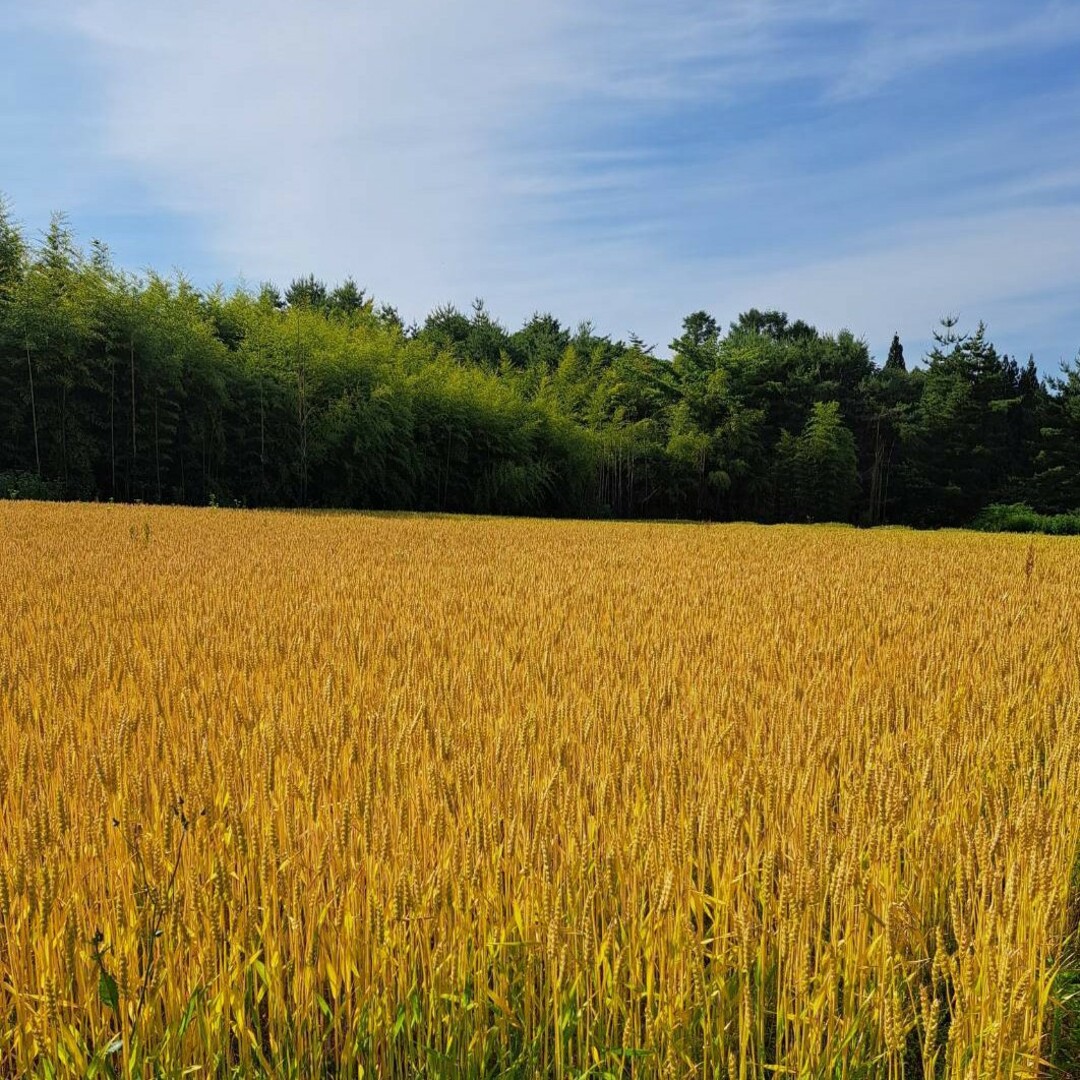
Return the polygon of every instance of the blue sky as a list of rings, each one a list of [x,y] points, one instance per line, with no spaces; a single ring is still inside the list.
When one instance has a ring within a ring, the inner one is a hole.
[[[881,358],[895,329],[914,359],[942,314],[958,313],[967,327],[984,318],[997,345],[1054,371],[1080,349],[1080,6],[1073,0],[914,0],[905,4],[849,0],[534,1],[356,0],[42,0],[32,5],[0,0],[0,187],[31,231],[43,228],[51,209],[64,209],[81,237],[101,236],[126,268],[182,269],[198,283],[287,280],[310,270],[332,281],[349,274],[411,319],[448,300],[465,307],[477,294],[510,326],[539,308],[622,337],[632,331],[664,348],[687,312],[704,307],[726,323],[748,306],[778,307],[827,329],[852,328]]]

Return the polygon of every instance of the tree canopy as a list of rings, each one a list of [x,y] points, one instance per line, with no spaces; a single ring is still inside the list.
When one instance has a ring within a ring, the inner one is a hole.
[[[54,218],[40,243],[31,243],[5,206],[0,206],[0,494],[262,506],[313,506],[539,514],[965,525],[991,502],[1025,502],[1047,514],[1080,508],[1080,368],[1067,365],[1058,378],[1041,379],[1034,363],[999,354],[982,324],[966,334],[948,317],[921,364],[907,361],[898,334],[881,366],[852,332],[825,333],[780,311],[750,309],[727,326],[705,310],[688,314],[666,360],[635,338],[618,341],[537,310],[519,330],[507,330],[479,299],[465,312],[446,304],[413,328],[351,279],[333,286],[308,273],[279,288],[200,291],[182,277],[134,276],[117,269],[103,243],[81,250],[62,215]]]

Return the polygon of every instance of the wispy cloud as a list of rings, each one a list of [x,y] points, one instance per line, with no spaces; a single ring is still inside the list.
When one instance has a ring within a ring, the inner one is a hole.
[[[180,6],[131,0],[48,0],[33,16],[38,32],[77,46],[92,71],[77,113],[98,167],[138,184],[149,202],[202,237],[219,276],[286,279],[311,269],[332,279],[350,273],[415,317],[441,301],[483,295],[510,320],[541,306],[665,343],[686,311],[702,305],[730,318],[740,304],[778,304],[830,327],[853,321],[879,348],[895,328],[924,335],[945,309],[986,316],[1006,338],[1061,352],[1080,339],[1080,319],[1061,299],[1080,279],[1080,93],[1068,50],[1080,40],[1080,9],[1072,2],[977,0],[884,6],[871,0],[723,0],[549,2],[511,6],[487,0],[448,5],[434,0],[190,1]]]
[[[865,36],[840,76],[832,83],[829,93],[834,100],[872,94],[889,83],[928,68],[971,58],[992,58],[1033,49],[1058,48],[1080,41],[1080,6],[1067,2],[1009,5],[961,0],[947,5],[902,4],[868,22]]]

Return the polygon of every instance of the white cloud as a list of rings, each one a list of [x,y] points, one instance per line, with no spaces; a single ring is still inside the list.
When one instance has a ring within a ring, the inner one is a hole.
[[[280,0],[198,0],[172,5],[134,0],[81,0],[56,6],[53,15],[88,41],[103,88],[103,150],[146,177],[163,206],[208,221],[224,267],[281,277],[312,269],[331,276],[353,271],[383,293],[423,298],[458,292],[465,277],[483,284],[499,231],[523,197],[540,198],[608,186],[597,174],[551,183],[560,163],[549,156],[531,174],[505,152],[511,143],[527,158],[530,126],[564,107],[571,127],[576,107],[598,101],[647,102],[699,93],[701,79],[744,82],[751,69],[791,77],[791,65],[761,62],[783,46],[784,32],[799,5],[785,0],[731,0],[715,7],[679,0],[663,10],[641,2],[582,5],[566,0],[516,6],[485,0],[450,5],[434,0],[323,0],[301,5]],[[829,21],[850,8],[850,2],[824,4],[810,21]],[[625,166],[610,181],[625,181]]]
[[[432,2],[362,4],[328,0],[314,4],[197,1],[180,5],[144,4],[139,0],[97,0],[77,6],[74,25],[93,47],[104,89],[104,144],[106,153],[143,173],[169,209],[209,219],[224,267],[283,278],[311,269],[332,276],[353,272],[388,295],[428,296],[451,287],[474,268],[486,247],[487,210],[496,197],[491,142],[508,117],[506,103],[525,121],[529,96],[542,71],[529,55],[549,55],[551,20],[524,13],[506,21],[494,0],[458,6]]]
[[[1005,142],[1028,156],[993,182],[957,188],[950,199],[978,217],[948,220],[941,202],[919,197],[919,169],[945,167],[994,145],[994,132],[964,132],[952,147],[900,148],[893,159],[826,166],[816,175],[790,175],[766,128],[702,171],[654,153],[649,142],[613,139],[583,153],[581,133],[663,113],[678,125],[683,107],[722,101],[736,118],[746,102],[786,81],[800,94],[846,109],[911,73],[955,59],[1080,39],[1080,8],[1063,2],[1034,4],[1021,12],[1002,0],[884,6],[869,0],[829,0],[810,7],[801,0],[675,0],[662,7],[640,0],[441,3],[437,0],[188,0],[183,5],[136,0],[56,0],[49,17],[85,43],[100,81],[101,152],[144,180],[162,208],[192,217],[211,239],[223,274],[284,281],[310,269],[332,280],[349,274],[414,318],[448,297],[462,304],[478,293],[511,321],[541,306],[621,334],[633,329],[663,344],[675,333],[682,313],[702,305],[727,318],[746,305],[777,305],[834,328],[853,318],[876,345],[898,326],[929,330],[944,308],[1006,318],[1015,329],[1061,305],[1040,295],[1080,280],[1080,219],[1075,202],[1053,211],[1023,201],[1068,196],[1080,159],[1048,130],[1037,138],[1013,115]],[[912,178],[891,231],[842,228],[811,257],[796,245],[754,251],[744,260],[681,251],[677,239],[696,218],[739,217],[748,202],[811,210],[876,184],[890,168]]]
[[[959,59],[1017,53],[1026,48],[1046,48],[1080,40],[1080,6],[1065,2],[1004,6],[1005,18],[1001,7],[981,1],[961,0],[948,5],[898,5],[892,14],[874,22],[867,38],[829,88],[833,99],[854,98],[870,94],[901,76]]]
[[[1062,281],[1080,282],[1080,207],[1017,211],[929,223],[883,233],[862,250],[834,258],[755,275],[745,282],[730,276],[721,287],[729,289],[738,308],[761,303],[761,297],[776,297],[770,304],[801,313],[834,330],[849,325],[853,311],[858,313],[860,326],[851,328],[866,333],[876,342],[886,342],[897,327],[908,327],[927,336],[941,316],[958,312],[969,325],[981,317],[993,326],[1008,326],[1012,332],[1034,331],[1041,320],[1063,313],[1064,297],[1048,303],[1044,293]]]
[[[1062,282],[1080,286],[1080,207],[1008,211],[952,220],[946,219],[879,231],[844,253],[819,258],[790,256],[781,266],[769,257],[684,260],[658,273],[656,264],[629,244],[614,243],[585,254],[581,273],[593,282],[587,302],[610,314],[617,334],[634,330],[663,349],[676,334],[679,317],[701,307],[728,321],[749,307],[776,308],[793,313],[829,332],[847,328],[866,338],[881,356],[895,329],[915,343],[926,342],[943,315],[959,314],[965,327],[984,319],[999,347],[1025,355],[1049,322],[1076,316],[1076,289],[1061,288]],[[554,259],[540,276],[540,289],[557,298],[556,310],[584,315],[572,283],[560,284],[559,262]],[[1065,354],[1040,356],[1048,370],[1076,353],[1071,347]],[[499,299],[511,305],[522,301],[511,285]]]

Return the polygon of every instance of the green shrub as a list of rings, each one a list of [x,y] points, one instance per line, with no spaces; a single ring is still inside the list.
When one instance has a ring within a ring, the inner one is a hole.
[[[22,471],[0,471],[0,498],[7,499],[42,500],[55,500],[61,498],[60,486],[54,482],[48,481],[33,473]]]
[[[1080,535],[1080,511],[1056,514],[1042,514],[1023,503],[993,504],[982,510],[971,525],[975,529],[988,532],[1043,533],[1054,535]]]

